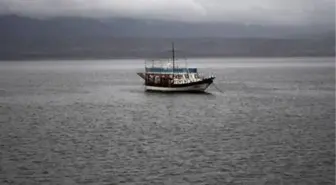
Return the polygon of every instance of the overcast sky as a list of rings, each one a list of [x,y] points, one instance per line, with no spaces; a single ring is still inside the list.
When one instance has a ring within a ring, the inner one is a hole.
[[[335,19],[335,0],[0,0],[0,14],[16,14],[32,16],[75,16],[98,17],[133,17],[182,20],[193,21],[228,21],[250,23],[297,24],[308,23],[334,23]]]

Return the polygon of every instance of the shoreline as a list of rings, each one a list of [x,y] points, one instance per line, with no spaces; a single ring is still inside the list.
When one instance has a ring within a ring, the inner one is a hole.
[[[19,62],[40,61],[81,61],[100,60],[142,60],[157,59],[161,59],[170,58],[168,57],[38,57],[36,58],[28,57],[26,58],[16,58],[0,59],[0,62]],[[237,59],[241,58],[246,59],[246,58],[257,59],[259,58],[262,59],[272,58],[270,59],[279,58],[335,58],[336,56],[334,55],[316,55],[312,56],[308,55],[284,56],[222,56],[218,55],[220,56],[196,56],[184,57],[180,57],[180,59],[185,59],[189,60],[196,59],[215,59],[219,58],[228,59]]]

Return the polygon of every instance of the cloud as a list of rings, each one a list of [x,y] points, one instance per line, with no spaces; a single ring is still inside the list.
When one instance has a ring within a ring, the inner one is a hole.
[[[335,19],[335,0],[233,0],[140,0],[0,0],[0,13],[5,14],[18,14],[32,16],[73,16],[96,17],[127,17],[144,18],[167,19],[191,21],[226,21],[252,23],[285,24],[316,23],[322,22],[329,23],[334,23]]]

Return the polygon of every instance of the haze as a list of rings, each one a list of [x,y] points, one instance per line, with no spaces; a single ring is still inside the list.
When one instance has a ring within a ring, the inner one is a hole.
[[[334,24],[335,20],[335,0],[238,0],[140,0],[48,0],[0,0],[0,14],[13,14],[37,17],[48,17],[75,16],[99,18],[104,17],[117,17],[174,20],[193,21],[200,22],[202,21],[231,22],[269,24],[285,24],[289,25],[304,24]]]

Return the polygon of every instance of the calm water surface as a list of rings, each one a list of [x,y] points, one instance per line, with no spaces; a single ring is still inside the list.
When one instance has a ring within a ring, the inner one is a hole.
[[[334,58],[278,58],[274,59],[205,59],[189,60],[189,66],[198,67],[206,74],[212,72],[217,76],[215,83],[224,93],[211,86],[206,94],[173,94],[145,93],[142,81],[135,73],[143,68],[144,61],[138,60],[57,61],[0,62],[0,184],[175,184],[335,184],[335,67]]]

